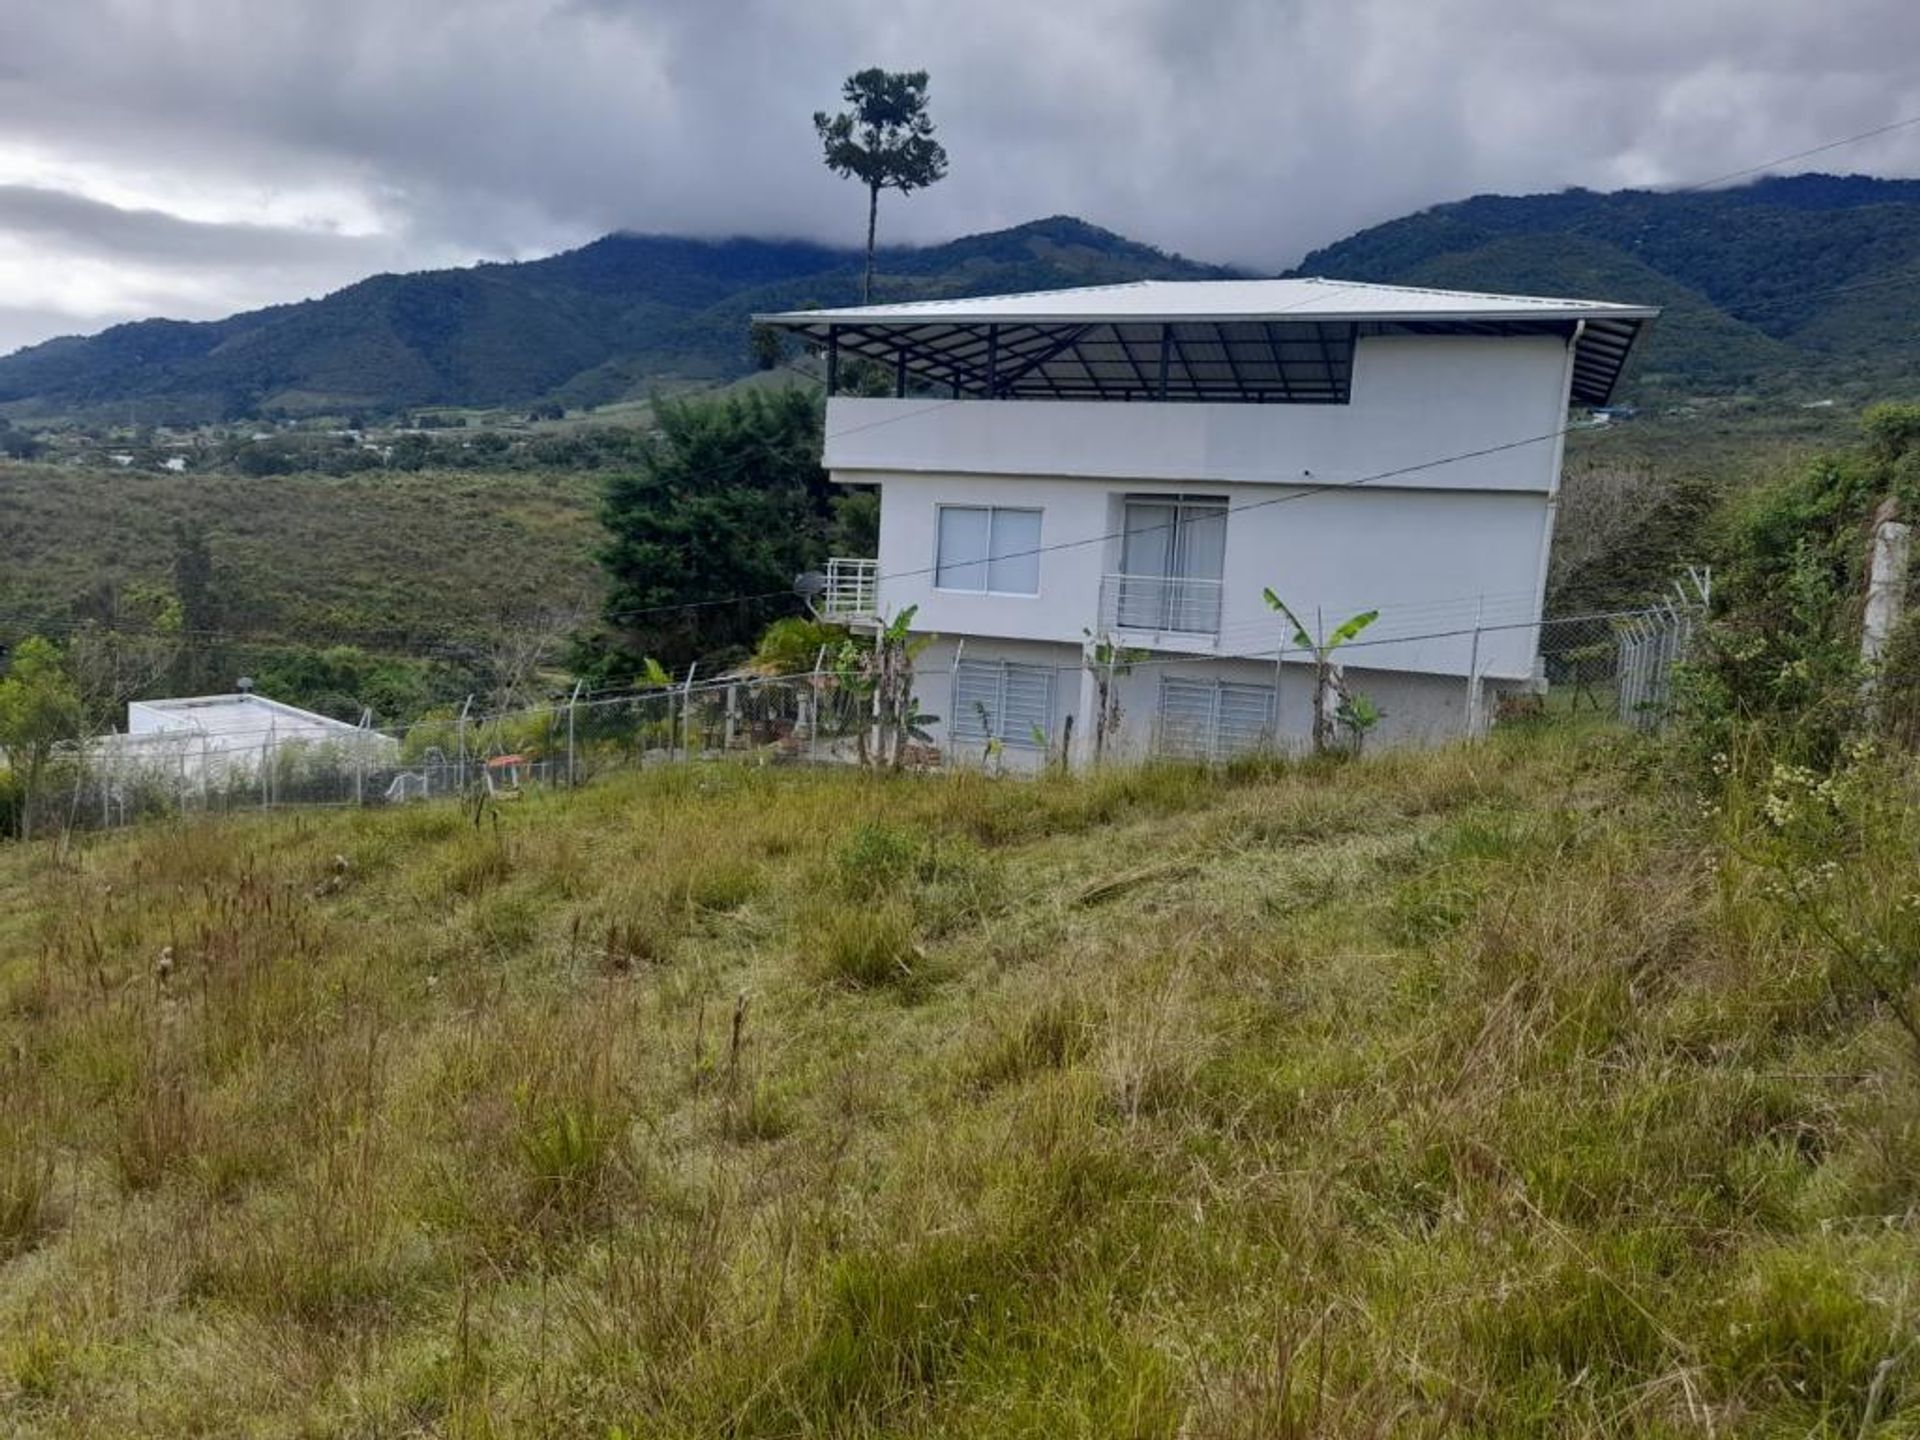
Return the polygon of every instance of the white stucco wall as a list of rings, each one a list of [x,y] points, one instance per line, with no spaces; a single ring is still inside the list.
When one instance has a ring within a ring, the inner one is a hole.
[[[1115,477],[1149,480],[1205,479],[1254,483],[1348,483],[1435,460],[1549,436],[1565,421],[1568,345],[1557,337],[1414,337],[1365,337],[1357,343],[1351,402],[1346,405],[1235,404],[836,398],[830,401],[825,462],[830,470]],[[1555,485],[1554,445],[1544,440],[1393,478],[1400,487],[1548,491]]]
[[[917,605],[916,630],[947,636],[1076,646],[1099,626],[1101,576],[1118,571],[1123,499],[1138,494],[1219,497],[1228,501],[1220,631],[1208,654],[1271,658],[1284,630],[1261,596],[1269,585],[1308,623],[1330,629],[1354,612],[1375,607],[1382,617],[1345,656],[1355,668],[1461,681],[1472,670],[1494,681],[1521,682],[1532,676],[1569,382],[1569,346],[1555,337],[1366,337],[1357,345],[1352,403],[1343,406],[832,399],[826,460],[838,481],[881,487],[880,604],[886,614]],[[1038,596],[962,593],[933,584],[939,505],[1008,505],[1042,511]],[[1493,452],[1409,472],[1407,468],[1479,451]]]
[[[1257,506],[1228,514],[1220,636],[1213,654],[1270,654],[1282,636],[1282,623],[1261,598],[1269,585],[1311,626],[1317,609],[1329,629],[1360,609],[1377,608],[1383,613],[1349,658],[1366,666],[1465,675],[1472,656],[1476,615],[1483,624],[1478,667],[1484,675],[1518,679],[1531,674],[1536,635],[1532,628],[1505,628],[1536,620],[1549,500],[1540,494],[1373,490],[1318,492],[1192,482],[1170,486],[1035,477],[893,474],[862,477],[882,485],[880,606],[889,614],[917,605],[916,631],[1075,643],[1099,626],[1100,578],[1120,565],[1118,540],[1072,543],[1119,529],[1123,499],[1132,492],[1224,496],[1232,507]],[[937,589],[933,572],[938,507],[943,504],[1004,505],[1042,510],[1039,595],[986,595]],[[1288,494],[1305,495],[1295,503],[1260,504]]]

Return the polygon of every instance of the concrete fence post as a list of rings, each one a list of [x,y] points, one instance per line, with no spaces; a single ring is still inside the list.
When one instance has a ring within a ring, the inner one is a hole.
[[[1870,713],[1876,708],[1881,669],[1889,641],[1901,618],[1911,550],[1911,526],[1894,518],[1896,512],[1892,501],[1886,502],[1877,515],[1869,544],[1869,574],[1861,640],[1862,692]]]

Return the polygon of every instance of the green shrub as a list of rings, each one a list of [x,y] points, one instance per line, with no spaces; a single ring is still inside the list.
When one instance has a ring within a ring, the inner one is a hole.
[[[854,828],[835,855],[835,875],[840,890],[851,900],[869,900],[895,893],[910,881],[924,876],[932,864],[934,849],[932,840],[873,821]]]

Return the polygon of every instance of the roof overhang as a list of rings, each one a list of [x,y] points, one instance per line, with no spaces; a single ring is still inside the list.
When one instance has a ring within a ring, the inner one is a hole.
[[[1372,334],[1557,335],[1574,342],[1572,401],[1584,405],[1606,404],[1639,335],[1659,312],[1653,307],[1417,290],[1318,280],[1158,283],[762,315],[755,320],[798,335],[827,353],[831,384],[843,359],[857,358],[883,366],[900,395],[917,385],[980,398],[1156,400],[1270,403],[1343,403],[1349,398],[1355,342]]]

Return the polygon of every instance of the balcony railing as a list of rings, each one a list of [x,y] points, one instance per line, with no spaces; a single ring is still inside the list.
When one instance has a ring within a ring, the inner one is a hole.
[[[879,569],[877,559],[829,558],[826,573],[826,585],[820,596],[818,608],[821,618],[843,622],[869,621],[877,618]]]
[[[1102,631],[1125,632],[1136,637],[1215,641],[1220,631],[1223,586],[1221,580],[1178,576],[1109,574],[1102,577],[1100,601],[1100,622]]]

